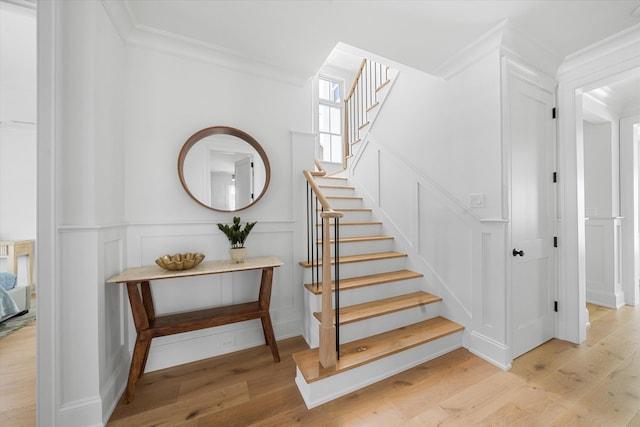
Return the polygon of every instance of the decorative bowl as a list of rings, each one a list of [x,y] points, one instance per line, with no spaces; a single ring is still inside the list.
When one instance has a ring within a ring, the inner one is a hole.
[[[191,269],[200,263],[206,256],[201,253],[186,253],[182,254],[167,255],[160,257],[155,260],[156,264],[162,268],[167,270],[176,271]]]

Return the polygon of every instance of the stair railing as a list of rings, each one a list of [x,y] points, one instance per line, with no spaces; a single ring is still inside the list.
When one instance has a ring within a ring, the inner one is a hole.
[[[321,280],[322,292],[322,305],[319,340],[319,355],[321,365],[325,368],[335,366],[339,356],[339,219],[343,217],[342,213],[333,209],[325,196],[315,181],[314,177],[326,176],[326,172],[318,160],[316,158],[315,163],[318,171],[307,171],[302,171],[307,181],[307,217],[308,261],[312,266],[312,284],[317,288],[320,283],[319,272],[320,254],[321,258],[322,276]],[[332,298],[331,249],[330,228],[332,219],[334,227],[334,258],[335,318]],[[318,234],[318,227],[321,223],[321,238]]]
[[[347,158],[352,155],[352,145],[361,141],[361,131],[369,124],[368,117],[368,113],[379,104],[378,92],[390,82],[389,75],[389,67],[375,61],[364,58],[361,62],[350,91],[344,100],[345,105],[344,112],[344,153],[343,168],[347,168]]]

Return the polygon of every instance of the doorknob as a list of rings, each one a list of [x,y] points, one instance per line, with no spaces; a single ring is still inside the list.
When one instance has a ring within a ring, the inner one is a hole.
[[[517,256],[522,256],[520,257],[524,256],[524,251],[522,250],[519,251],[515,249],[513,249],[512,253],[514,257]]]

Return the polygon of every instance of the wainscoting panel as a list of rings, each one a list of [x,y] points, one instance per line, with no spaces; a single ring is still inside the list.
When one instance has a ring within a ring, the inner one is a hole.
[[[415,231],[413,227],[412,216],[412,211],[414,210],[415,202],[413,191],[415,181],[411,175],[407,174],[407,169],[403,165],[393,158],[389,156],[381,156],[379,173],[380,179],[380,208],[385,211],[392,224],[401,234],[404,239],[408,242],[413,243],[411,237]]]
[[[359,192],[364,186],[365,203],[374,206],[374,216],[382,219],[387,233],[395,235],[396,250],[408,252],[411,268],[423,273],[425,290],[443,297],[443,316],[465,325],[464,345],[476,354],[505,370],[511,363],[507,322],[508,305],[506,251],[508,221],[502,218],[484,219],[432,179],[419,173],[388,150],[379,139],[371,133],[353,165],[351,177]],[[380,165],[379,172],[380,197],[377,205],[370,194],[375,192],[377,170],[370,167],[372,163]],[[362,161],[369,162],[368,167],[359,168]]]
[[[464,221],[452,214],[428,188],[423,185],[419,185],[419,222],[420,226],[419,237],[419,252],[424,261],[435,271],[441,279],[457,298],[467,312],[471,313],[472,289],[472,229]]]
[[[624,305],[625,298],[622,288],[621,276],[622,272],[621,247],[621,218],[591,218],[586,221],[585,230],[586,264],[586,298],[588,302],[616,309]]]

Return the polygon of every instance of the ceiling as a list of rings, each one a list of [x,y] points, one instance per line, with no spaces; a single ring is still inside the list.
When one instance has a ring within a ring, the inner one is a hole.
[[[157,34],[168,35],[273,66],[308,78],[317,72],[338,42],[344,43],[412,67],[431,73],[452,56],[506,19],[515,27],[556,56],[558,61],[602,39],[640,23],[640,0],[415,0],[144,0],[101,0],[108,6],[118,2],[123,5],[134,28]]]

